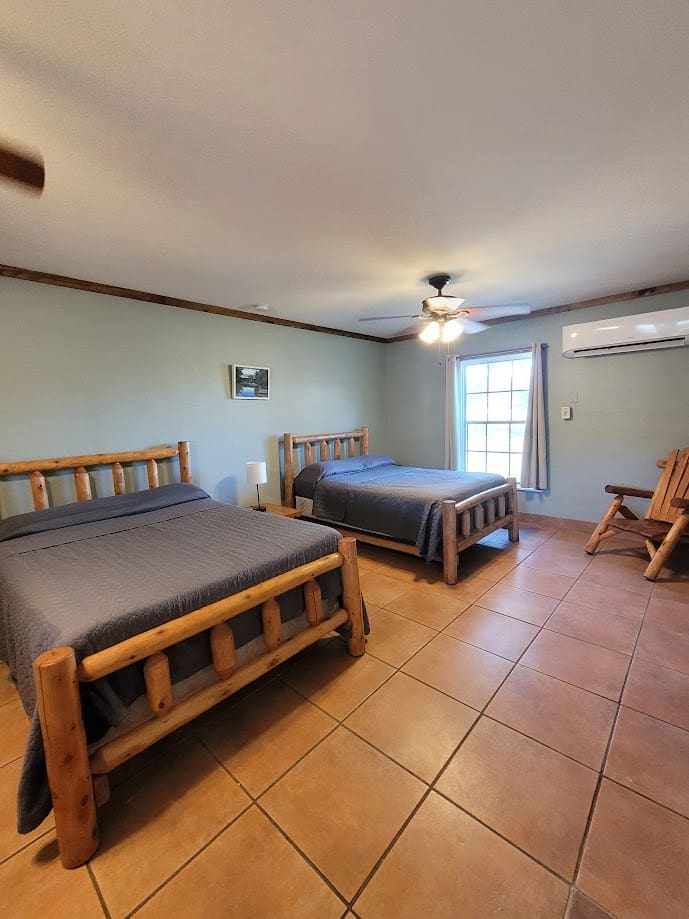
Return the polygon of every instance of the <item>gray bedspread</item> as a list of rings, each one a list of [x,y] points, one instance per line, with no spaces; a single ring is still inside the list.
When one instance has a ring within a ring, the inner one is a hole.
[[[51,804],[46,778],[41,736],[36,712],[32,662],[38,655],[54,646],[74,646],[78,659],[337,549],[338,533],[326,527],[220,504],[192,486],[166,486],[141,494],[137,502],[121,501],[122,516],[115,516],[118,499],[100,499],[65,511],[63,527],[56,511],[23,516],[18,535],[6,527],[0,542],[0,658],[8,661],[23,704],[32,721],[19,791],[18,831],[29,832],[50,812]],[[81,687],[88,741],[93,742],[121,719],[131,703],[146,690],[140,663],[104,679]],[[210,663],[209,642],[203,634],[170,649],[173,683],[186,678]],[[260,609],[253,609],[232,620],[237,648],[262,634]],[[283,622],[303,613],[301,589],[279,598]],[[320,578],[324,600],[339,596],[341,588],[339,570]],[[47,529],[37,533],[36,518],[46,513]],[[98,519],[100,502],[105,502],[106,519]]]
[[[313,516],[337,524],[347,525],[415,545],[427,562],[436,557],[441,547],[442,535],[442,501],[447,499],[462,500],[487,489],[504,484],[506,480],[501,475],[420,468],[388,464],[355,472],[328,475],[316,483],[313,498]]]

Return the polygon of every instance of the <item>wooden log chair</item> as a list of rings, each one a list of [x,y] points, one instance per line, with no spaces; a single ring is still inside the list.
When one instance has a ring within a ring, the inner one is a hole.
[[[585,547],[587,554],[594,554],[602,541],[621,532],[636,536],[644,540],[651,559],[643,577],[655,581],[674,548],[682,541],[689,541],[689,448],[672,451],[665,460],[660,460],[657,464],[663,471],[655,491],[607,484],[604,491],[615,496]],[[626,497],[645,498],[651,501],[645,516],[642,520],[623,503]]]

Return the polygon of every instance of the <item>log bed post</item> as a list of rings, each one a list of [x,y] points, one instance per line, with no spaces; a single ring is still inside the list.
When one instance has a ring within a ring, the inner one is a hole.
[[[34,662],[39,712],[48,779],[52,797],[61,860],[64,868],[74,868],[84,863],[95,851],[98,845],[98,834],[95,799],[80,700],[75,652],[71,647],[59,647],[43,653]]]
[[[346,537],[338,541],[338,550],[343,560],[341,571],[343,596],[342,605],[347,612],[350,631],[347,643],[350,654],[355,657],[365,654],[365,638],[363,616],[363,607],[357,562],[356,539],[352,537]]]
[[[511,542],[519,542],[519,514],[518,501],[517,482],[516,478],[508,478],[507,481],[510,486],[509,498],[509,502],[511,514],[511,520],[508,526],[508,535]]]
[[[286,507],[292,507],[294,503],[293,487],[294,479],[293,461],[294,463],[293,452],[294,448],[292,435],[287,432],[284,436],[284,479],[285,487],[284,502]]]
[[[456,502],[451,499],[442,501],[442,525],[443,567],[444,581],[449,585],[457,584],[458,574],[457,518]]]
[[[180,479],[182,483],[192,483],[192,478],[190,460],[190,446],[189,441],[178,441],[178,448]]]

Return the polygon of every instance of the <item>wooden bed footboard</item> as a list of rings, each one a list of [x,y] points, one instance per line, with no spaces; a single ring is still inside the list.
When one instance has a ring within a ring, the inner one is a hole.
[[[443,550],[443,565],[444,579],[447,584],[456,584],[458,579],[458,555],[464,549],[480,540],[498,528],[508,528],[510,541],[515,542],[519,540],[519,519],[516,478],[508,478],[506,484],[489,489],[461,501],[444,500],[442,510]]]
[[[54,648],[41,655],[34,662],[38,707],[61,860],[66,869],[80,866],[96,851],[98,844],[96,805],[108,799],[107,773],[340,626],[348,624],[348,648],[351,655],[360,657],[366,648],[355,539],[342,538],[337,551],[84,658],[79,664],[71,647]],[[144,672],[151,719],[105,743],[89,756],[80,700],[79,682],[91,682],[139,661],[144,661]],[[165,649],[200,632],[208,632],[216,681],[176,704]],[[240,667],[235,667],[235,651],[231,622],[234,617],[256,606],[261,606],[266,652]],[[282,643],[278,596],[299,586],[303,587],[307,627]],[[342,581],[342,606],[331,617],[323,619],[318,575],[340,568]]]

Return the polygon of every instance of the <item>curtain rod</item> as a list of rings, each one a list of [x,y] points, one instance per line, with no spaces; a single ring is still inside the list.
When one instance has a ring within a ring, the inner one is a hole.
[[[531,344],[523,347],[496,351],[478,354],[468,354],[464,355],[458,354],[454,355],[456,359],[460,360],[465,359],[471,359],[471,360],[491,357],[495,357],[527,352],[531,350]],[[548,343],[540,342],[541,347],[548,347]]]

